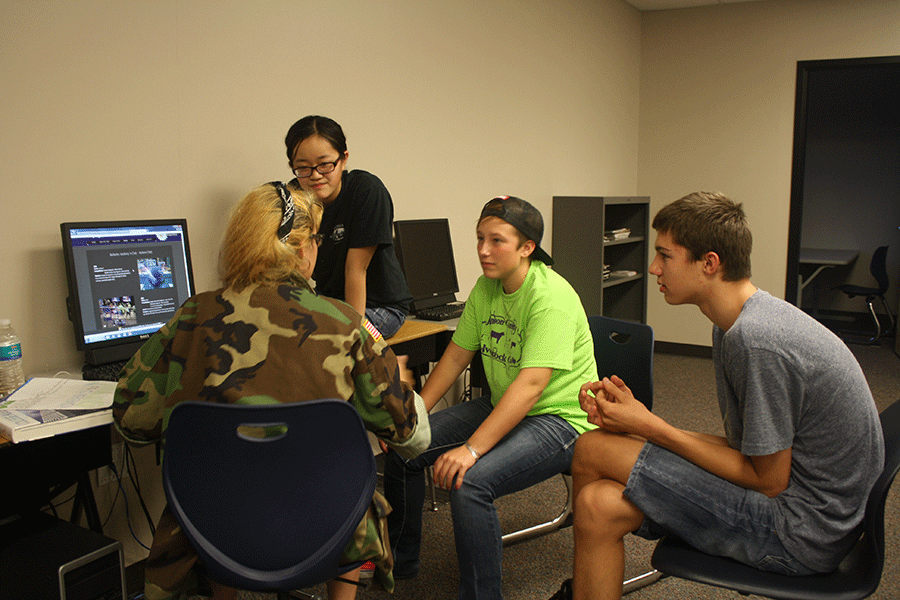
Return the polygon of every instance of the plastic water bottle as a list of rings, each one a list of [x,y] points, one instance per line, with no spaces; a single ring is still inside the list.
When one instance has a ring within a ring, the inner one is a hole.
[[[0,319],[0,398],[3,398],[23,384],[25,380],[22,362],[22,354],[20,340],[11,326],[9,319]]]

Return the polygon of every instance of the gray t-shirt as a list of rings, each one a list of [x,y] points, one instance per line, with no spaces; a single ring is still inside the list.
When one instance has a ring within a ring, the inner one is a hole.
[[[713,351],[720,408],[729,444],[746,456],[765,456],[792,447],[791,479],[788,488],[775,498],[779,513],[778,534],[786,549],[805,566],[818,571],[832,570],[856,540],[851,534],[864,516],[866,499],[883,466],[884,448],[879,416],[862,370],[846,345],[830,331],[797,308],[760,290],[746,302],[738,319],[726,333],[714,326]]]

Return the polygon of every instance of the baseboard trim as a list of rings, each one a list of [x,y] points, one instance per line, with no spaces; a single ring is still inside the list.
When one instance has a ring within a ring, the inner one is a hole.
[[[712,358],[712,348],[709,346],[705,346],[672,342],[668,342],[656,341],[654,347],[655,351],[660,353],[705,358]]]

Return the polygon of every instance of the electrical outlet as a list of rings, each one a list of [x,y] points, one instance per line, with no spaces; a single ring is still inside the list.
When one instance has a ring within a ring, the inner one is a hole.
[[[112,444],[112,461],[120,477],[124,477],[125,473],[124,448],[124,442],[117,442]],[[107,465],[96,469],[97,485],[101,486],[117,482],[117,476]]]

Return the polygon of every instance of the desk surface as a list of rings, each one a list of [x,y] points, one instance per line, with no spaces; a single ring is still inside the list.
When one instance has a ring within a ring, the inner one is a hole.
[[[448,326],[443,322],[407,319],[395,335],[386,340],[388,345],[391,346],[412,340],[434,335],[448,330]]]
[[[801,248],[799,255],[799,262],[803,264],[836,265],[847,265],[854,261],[859,255],[859,251],[855,250],[837,249]]]

